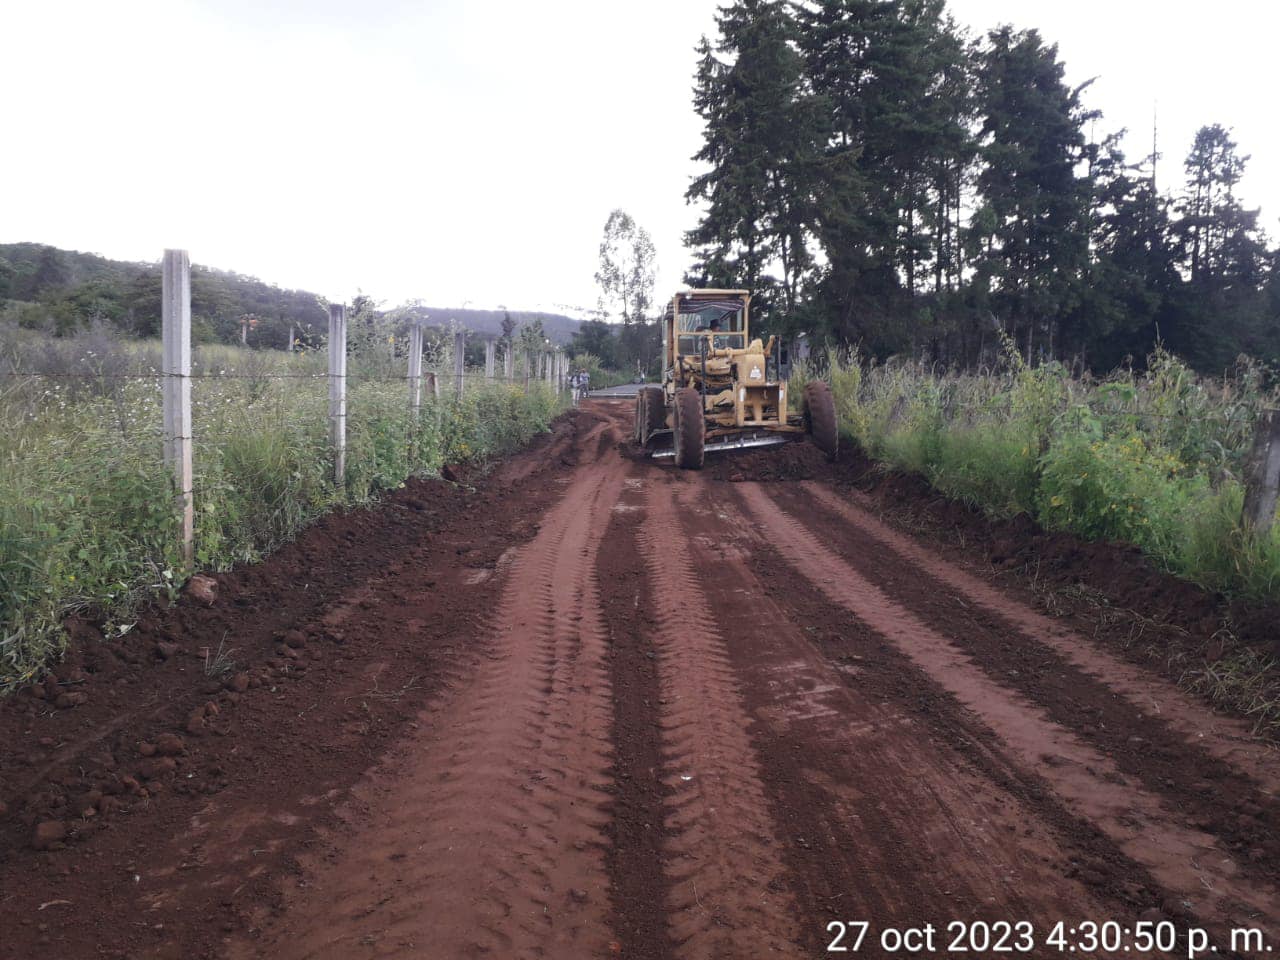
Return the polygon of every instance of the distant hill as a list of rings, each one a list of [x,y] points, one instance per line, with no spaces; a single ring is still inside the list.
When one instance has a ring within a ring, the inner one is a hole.
[[[158,336],[160,325],[160,269],[158,264],[111,260],[91,253],[69,251],[38,243],[0,244],[0,319],[59,333],[71,332],[101,318],[136,336]],[[291,327],[300,334],[321,334],[327,326],[326,300],[313,292],[280,288],[253,277],[194,264],[192,268],[193,335],[199,340],[233,342],[240,338],[240,318],[248,313],[259,319],[248,342],[264,346],[285,346]],[[424,310],[430,324],[444,326],[454,321],[482,336],[500,336],[505,311],[429,307]],[[518,326],[540,318],[547,335],[556,343],[567,344],[580,325],[577,320],[558,314],[514,310],[509,313]]]

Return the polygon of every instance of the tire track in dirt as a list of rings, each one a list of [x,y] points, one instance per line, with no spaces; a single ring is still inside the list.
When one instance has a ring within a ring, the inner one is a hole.
[[[1275,761],[1271,748],[1246,741],[1242,724],[1231,741],[1221,733],[1228,725],[1189,698],[1169,695],[1177,689],[1163,678],[1141,677],[1129,666],[1118,690],[1098,665],[1108,659],[1089,660],[1088,651],[1071,654],[1070,632],[1004,598],[993,588],[947,565],[910,542],[891,542],[854,508],[841,511],[835,494],[810,488],[803,493],[772,487],[770,496],[795,518],[810,517],[820,522],[811,527],[825,543],[846,559],[876,554],[877,562],[866,569],[868,579],[899,602],[908,602],[925,622],[958,643],[994,681],[1013,688],[1045,710],[1049,717],[1108,755],[1122,772],[1137,779],[1152,793],[1169,797],[1196,827],[1218,835],[1243,854],[1241,869],[1273,880],[1280,857],[1280,806],[1276,803],[1273,783],[1260,784]],[[1055,638],[1045,641],[1029,626],[1041,621]],[[961,590],[977,607],[957,601],[948,588]],[[1232,763],[1253,756],[1252,773]],[[1143,701],[1157,706],[1151,714],[1142,709]],[[1191,716],[1180,712],[1185,700]]]
[[[610,693],[604,662],[604,631],[593,572],[601,534],[622,487],[625,465],[615,460],[577,473],[559,503],[544,516],[538,535],[512,559],[489,631],[493,647],[470,685],[425,717],[424,729],[356,793],[369,821],[338,842],[327,863],[312,863],[309,889],[293,898],[283,927],[265,948],[244,946],[234,955],[291,958],[348,957],[358,950],[402,956],[461,957],[491,954],[574,958],[606,954],[610,940],[604,857],[608,778]]]
[[[1280,790],[1280,752],[1256,740],[1244,722],[1216,714],[1201,701],[1177,687],[1105,651],[1095,643],[1061,623],[1003,594],[998,588],[923,547],[864,508],[821,484],[809,480],[798,485],[813,501],[920,568],[924,572],[990,612],[1130,701],[1140,712],[1155,712],[1163,723],[1190,743],[1233,765],[1238,770],[1255,779],[1273,796]],[[869,498],[857,491],[847,492],[856,501],[869,502]]]
[[[1048,718],[1035,705],[993,681],[946,638],[889,597],[815,536],[806,526],[780,511],[758,484],[744,483],[736,488],[750,515],[790,565],[833,600],[893,643],[996,733],[1020,764],[1038,774],[1070,808],[1103,830],[1124,853],[1149,870],[1153,877],[1206,922],[1220,927],[1241,916],[1262,916],[1275,925],[1280,907],[1273,889],[1260,889],[1240,875],[1236,859],[1207,833],[1186,826],[1155,797],[1131,784],[1115,767],[1112,761]]]
[[[670,960],[674,948],[666,925],[666,906],[670,885],[663,866],[663,849],[668,833],[664,825],[664,805],[668,790],[662,781],[663,763],[658,714],[662,697],[658,672],[652,589],[635,542],[637,528],[644,519],[636,488],[640,482],[632,477],[616,506],[603,540],[609,547],[598,552],[596,572],[609,645],[608,659],[613,702],[614,792],[608,831],[611,842],[605,856],[610,878],[611,921],[619,942],[619,954],[632,960]]]
[[[699,587],[707,572],[695,569],[673,499],[678,480],[648,484],[642,502],[645,520],[635,528],[634,544],[644,561],[655,623],[654,640],[661,693],[660,719],[668,838],[664,846],[668,879],[668,925],[676,956],[695,959],[760,955],[799,956],[799,934],[784,879],[785,871],[760,778],[759,762],[748,736],[748,720],[716,615]]]
[[[993,922],[1014,917],[1051,923],[1064,916],[1096,916],[1107,912],[1081,880],[1069,877],[1077,850],[1066,850],[1020,795],[1001,758],[961,730],[950,745],[920,721],[920,710],[901,671],[852,659],[835,663],[815,645],[815,632],[842,629],[842,616],[797,601],[808,585],[791,588],[782,575],[789,570],[753,534],[751,521],[725,501],[726,488],[711,488],[700,478],[675,486],[681,536],[727,649],[751,722],[748,726],[791,890],[796,902],[799,939],[811,953],[826,948],[828,920],[871,920],[877,928],[981,917]],[[879,640],[851,621],[863,635],[839,639],[843,650],[879,648]]]

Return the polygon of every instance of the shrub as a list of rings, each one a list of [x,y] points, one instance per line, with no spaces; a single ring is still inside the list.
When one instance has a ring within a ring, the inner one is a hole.
[[[1264,390],[1265,370],[1242,358],[1231,378],[1221,381],[1198,379],[1175,357],[1158,349],[1142,375],[1123,370],[1101,381],[1071,379],[1058,363],[1029,368],[1010,344],[1002,368],[982,375],[944,373],[913,363],[862,364],[856,351],[830,352],[824,375],[829,377],[842,427],[874,460],[924,476],[941,491],[999,516],[1028,512],[1046,527],[1071,531],[1083,537],[1134,542],[1168,570],[1220,591],[1273,600],[1280,594],[1280,525],[1263,539],[1241,530],[1241,474],[1258,409],[1276,403],[1276,393]]]

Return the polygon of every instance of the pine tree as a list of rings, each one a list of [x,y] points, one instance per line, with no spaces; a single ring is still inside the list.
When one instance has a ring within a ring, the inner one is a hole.
[[[710,168],[693,180],[685,198],[706,204],[698,226],[687,234],[687,243],[696,250],[696,262],[689,281],[753,290],[756,316],[766,320],[776,303],[784,315],[794,309],[801,280],[811,266],[807,237],[815,161],[813,107],[803,91],[803,62],[793,45],[795,25],[786,5],[778,0],[736,0],[718,14],[719,39],[714,46],[704,37],[699,45],[693,105],[704,123],[704,144],[694,158]]]
[[[1056,357],[1062,321],[1078,314],[1088,260],[1089,181],[1076,172],[1087,152],[1082,126],[1097,115],[1084,110],[1080,99],[1084,87],[1068,88],[1055,45],[1045,45],[1036,30],[1018,32],[1007,26],[990,33],[981,54],[978,93],[982,114],[981,149],[984,166],[977,180],[983,204],[971,240],[976,257],[976,291],[1031,358],[1039,353]],[[1067,341],[1080,340],[1077,331],[1066,331]]]
[[[1076,314],[1067,325],[1073,335],[1060,344],[1060,354],[1078,357],[1108,369],[1128,360],[1141,361],[1156,342],[1166,309],[1180,282],[1177,270],[1177,251],[1173,240],[1168,200],[1158,194],[1154,178],[1155,152],[1142,166],[1128,164],[1119,145],[1121,131],[1107,138],[1101,145],[1090,147],[1089,180],[1093,195],[1089,214],[1091,257]]]
[[[824,182],[815,219],[829,266],[823,284],[825,299],[841,319],[837,326],[843,335],[863,337],[890,347],[915,335],[898,323],[878,330],[860,320],[875,316],[902,317],[916,315],[916,294],[932,289],[935,295],[960,282],[958,231],[961,184],[974,152],[969,127],[971,84],[966,52],[956,27],[944,17],[943,0],[820,0],[799,13],[800,39],[814,96],[822,108],[823,133],[828,159],[846,158],[850,165],[841,178]]]
[[[1177,208],[1181,215],[1174,228],[1180,245],[1180,265],[1187,281],[1168,332],[1171,347],[1202,368],[1219,369],[1232,362],[1238,352],[1259,352],[1275,341],[1273,330],[1277,318],[1268,312],[1264,286],[1271,257],[1258,224],[1259,210],[1246,210],[1234,192],[1246,168],[1249,157],[1239,155],[1237,145],[1226,128],[1214,123],[1198,130],[1184,165],[1186,184]]]

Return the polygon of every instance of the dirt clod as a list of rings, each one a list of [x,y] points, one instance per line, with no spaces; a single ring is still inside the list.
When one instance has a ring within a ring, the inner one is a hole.
[[[218,595],[218,582],[208,575],[198,574],[191,578],[186,587],[186,592],[200,602],[211,606],[216,602]]]
[[[184,729],[188,735],[197,737],[203,735],[205,731],[205,717],[203,707],[189,714]]]
[[[138,767],[138,771],[141,778],[146,781],[157,780],[167,774],[175,773],[176,768],[176,762],[174,758],[157,756],[143,761]]]
[[[37,850],[47,850],[65,840],[67,836],[67,828],[65,823],[60,821],[43,821],[36,826],[32,837],[32,847]]]
[[[168,757],[177,756],[183,753],[185,749],[185,743],[182,738],[172,733],[160,734],[155,741],[155,750],[158,755]]]

